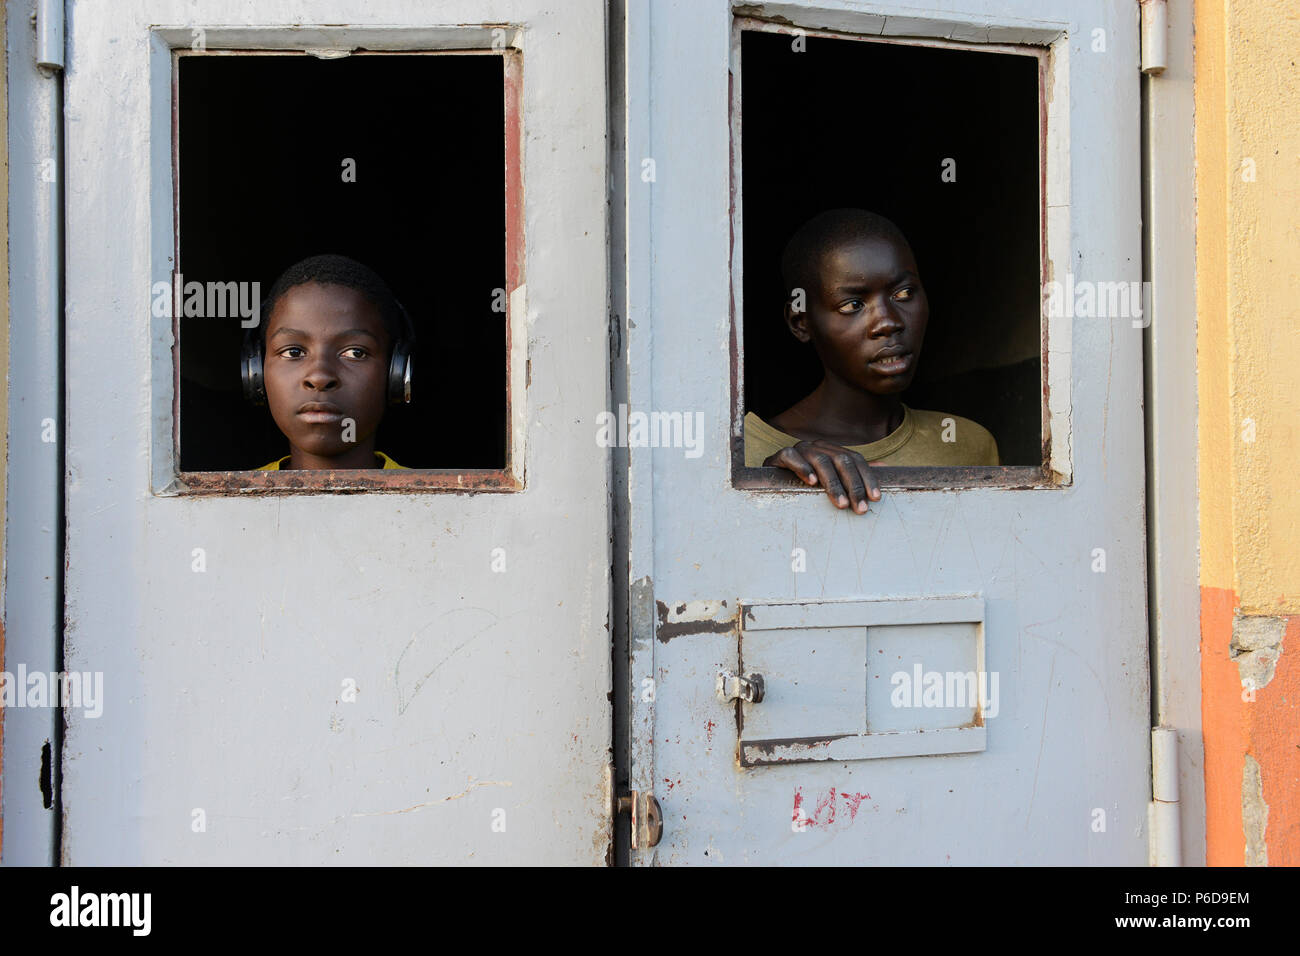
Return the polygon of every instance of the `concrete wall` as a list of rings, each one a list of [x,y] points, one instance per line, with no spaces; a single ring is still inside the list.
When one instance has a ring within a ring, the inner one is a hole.
[[[1293,540],[1300,516],[1294,468],[1300,457],[1300,393],[1294,381],[1300,358],[1296,302],[1300,300],[1300,255],[1296,223],[1300,221],[1300,90],[1293,81],[1300,44],[1300,11],[1291,0],[1206,0],[1196,3],[1197,266],[1203,712],[1207,814],[1207,862],[1212,865],[1300,865],[1300,679],[1300,551]]]

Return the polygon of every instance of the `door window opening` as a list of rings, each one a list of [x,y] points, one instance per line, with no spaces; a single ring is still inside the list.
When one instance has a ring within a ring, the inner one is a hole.
[[[519,172],[519,53],[510,49],[357,54],[329,59],[293,52],[176,51],[174,58],[174,164],[176,267],[170,284],[155,284],[154,311],[169,298],[176,332],[174,426],[180,485],[189,492],[280,490],[514,490],[522,485],[521,463],[511,461],[510,294],[522,285],[522,226]],[[404,308],[414,339],[410,369],[410,402],[386,403],[374,447],[404,469],[259,471],[289,453],[288,440],[267,409],[247,400],[242,379],[246,329],[270,317],[250,314],[286,267],[320,253],[347,256],[376,272]]]
[[[742,360],[733,364],[733,476],[736,487],[813,491],[784,469],[745,467],[745,418],[749,412],[768,423],[817,388],[823,368],[812,346],[796,341],[782,315],[788,296],[781,270],[783,248],[800,226],[829,209],[859,208],[881,215],[899,227],[913,250],[929,305],[929,319],[910,383],[900,397],[907,408],[936,411],[977,422],[996,439],[999,466],[943,466],[937,461],[913,467],[880,466],[885,487],[1040,486],[1050,482],[1050,433],[1046,381],[1047,332],[1041,293],[1046,260],[1046,47],[962,44],[849,36],[737,18],[733,87],[733,345]]]

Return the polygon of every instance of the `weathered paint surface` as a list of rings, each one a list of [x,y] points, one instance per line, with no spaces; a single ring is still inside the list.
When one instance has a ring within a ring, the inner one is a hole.
[[[1278,644],[1247,650],[1234,645],[1234,618],[1240,640],[1240,620],[1236,596],[1228,590],[1203,587],[1202,620],[1203,725],[1205,729],[1205,760],[1207,864],[1214,865],[1300,865],[1300,751],[1294,735],[1300,724],[1300,661],[1295,651],[1300,644],[1300,616],[1270,619],[1269,631],[1276,631],[1277,622],[1285,625]]]
[[[7,71],[6,14],[4,1],[0,0],[0,208],[8,209]],[[6,217],[6,228],[0,238],[0,302],[3,306],[3,313],[0,317],[0,367],[8,368],[9,317],[8,302],[9,284],[8,230]],[[0,391],[0,458],[8,462],[8,387]],[[0,709],[0,860],[3,860],[3,765],[4,713]],[[0,669],[4,669],[5,653],[3,614],[3,596],[0,594]],[[0,514],[4,514],[6,467],[4,475],[0,475]],[[0,530],[0,568],[4,559],[4,533]]]
[[[607,452],[593,441],[594,419],[606,400],[606,191],[603,4],[594,0],[555,6],[527,0],[439,3],[437,21],[481,27],[429,27],[430,6],[410,0],[257,3],[254,33],[234,26],[254,15],[246,2],[134,1],[71,5],[67,85],[68,163],[68,668],[104,671],[107,700],[97,721],[71,713],[64,757],[65,858],[70,864],[605,863],[610,840]],[[166,494],[172,397],[170,330],[149,324],[149,283],[170,273],[169,43],[189,45],[195,16],[210,24],[208,47],[434,48],[445,42],[489,48],[494,23],[523,56],[523,207],[528,295],[511,290],[516,352],[511,367],[517,450],[528,432],[523,490],[470,494],[384,488],[385,494]],[[284,31],[307,16],[347,27]],[[206,572],[192,569],[194,548],[204,548]],[[492,569],[494,548],[504,549],[505,572]]]
[[[1300,20],[1286,0],[1215,0],[1195,4],[1196,52],[1197,288],[1200,485],[1202,701],[1207,811],[1207,863],[1221,865],[1300,864],[1300,754],[1294,734],[1300,722],[1300,549],[1295,548],[1294,529],[1300,525],[1300,499],[1294,493],[1294,463],[1300,455],[1300,400],[1293,373],[1300,361],[1300,341],[1295,334],[1295,303],[1300,296],[1300,252],[1295,245],[1295,223],[1300,217],[1300,131],[1286,119],[1300,113],[1300,88],[1279,78],[1294,75],[1294,52],[1300,42]]]
[[[58,437],[61,428],[59,354],[61,228],[58,215],[63,182],[58,160],[62,130],[58,109],[58,79],[36,68],[36,32],[31,26],[36,0],[13,0],[6,5],[8,161],[10,170],[7,209],[9,234],[20,238],[8,247],[8,314],[20,318],[8,327],[10,357],[17,361],[7,369],[8,400],[5,535],[5,669],[16,675],[20,667],[47,673],[58,669],[60,495]],[[56,819],[47,750],[57,739],[59,713],[53,708],[21,707],[4,714],[4,864],[47,865],[54,862],[53,844]]]
[[[705,454],[692,460],[673,448],[633,451],[632,575],[663,609],[712,607],[703,602],[821,601],[976,594],[985,600],[986,667],[1001,674],[1001,712],[987,723],[987,750],[973,753],[740,767],[737,751],[737,703],[723,704],[713,691],[717,671],[744,672],[737,630],[702,612],[691,623],[660,617],[675,630],[667,641],[633,630],[633,779],[652,780],[664,812],[664,838],[656,849],[632,854],[639,864],[714,863],[1146,863],[1150,774],[1140,334],[1128,321],[1079,320],[1054,339],[1052,409],[1070,418],[1058,450],[1072,461],[1066,486],[891,492],[866,517],[835,512],[819,492],[749,490],[731,485],[732,230],[728,176],[730,9],[721,1],[688,4],[628,3],[629,157],[654,157],[659,177],[649,186],[628,174],[629,359],[651,353],[653,370],[629,377],[630,402],[637,408],[704,412],[708,428]],[[810,14],[804,3],[763,4],[756,15],[814,19],[811,26],[905,34],[930,31],[967,40],[1055,42],[1052,96],[1070,115],[1049,146],[1049,178],[1065,169],[1066,204],[1048,211],[1049,247],[1094,282],[1140,280],[1136,4],[1063,0],[999,3],[998,18],[971,24],[967,4],[937,0],[903,18],[841,10]],[[1094,26],[1107,30],[1107,56],[1086,49]],[[782,685],[769,681],[764,702],[745,709],[781,699]],[[1096,547],[1106,550],[1106,571],[1093,571]],[[635,694],[645,678],[653,678],[653,699]],[[791,567],[796,548],[806,551],[806,571]]]
[[[1146,415],[1148,450],[1149,583],[1151,612],[1153,724],[1175,731],[1178,780],[1176,805],[1163,806],[1173,794],[1163,786],[1156,818],[1172,824],[1170,809],[1177,816],[1177,851],[1184,867],[1205,864],[1204,748],[1201,727],[1201,677],[1199,644],[1200,618],[1197,507],[1197,420],[1189,411],[1196,408],[1196,326],[1186,318],[1195,314],[1195,272],[1196,240],[1193,4],[1168,4],[1167,63],[1163,73],[1145,83],[1144,164],[1147,179],[1144,195],[1144,272],[1150,279],[1150,302],[1146,309]],[[1172,861],[1173,840],[1162,841],[1160,833],[1175,831],[1171,825],[1153,828],[1153,858]]]

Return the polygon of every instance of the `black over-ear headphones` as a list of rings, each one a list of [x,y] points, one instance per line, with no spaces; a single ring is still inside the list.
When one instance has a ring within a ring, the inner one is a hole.
[[[387,395],[389,404],[405,404],[411,402],[412,353],[415,341],[414,327],[407,310],[394,298],[402,330],[393,344],[387,383]],[[262,321],[270,321],[265,300],[260,306],[258,324],[245,330],[241,354],[241,375],[245,399],[256,405],[263,406],[267,404],[264,376],[264,346],[261,330]]]

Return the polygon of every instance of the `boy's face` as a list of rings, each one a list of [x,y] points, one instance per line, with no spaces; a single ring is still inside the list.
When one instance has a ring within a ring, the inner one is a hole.
[[[312,282],[293,287],[278,299],[268,320],[265,350],[264,373],[268,404],[274,420],[293,448],[314,456],[329,458],[356,452],[360,448],[373,448],[373,437],[386,408],[389,338],[378,309],[357,291],[345,286]]]
[[[817,287],[806,290],[806,313],[794,313],[787,302],[785,319],[799,341],[811,341],[826,371],[857,387],[875,394],[894,394],[906,389],[914,377],[928,318],[928,303],[911,250],[906,245],[884,237],[863,237],[824,252],[817,270]]]

